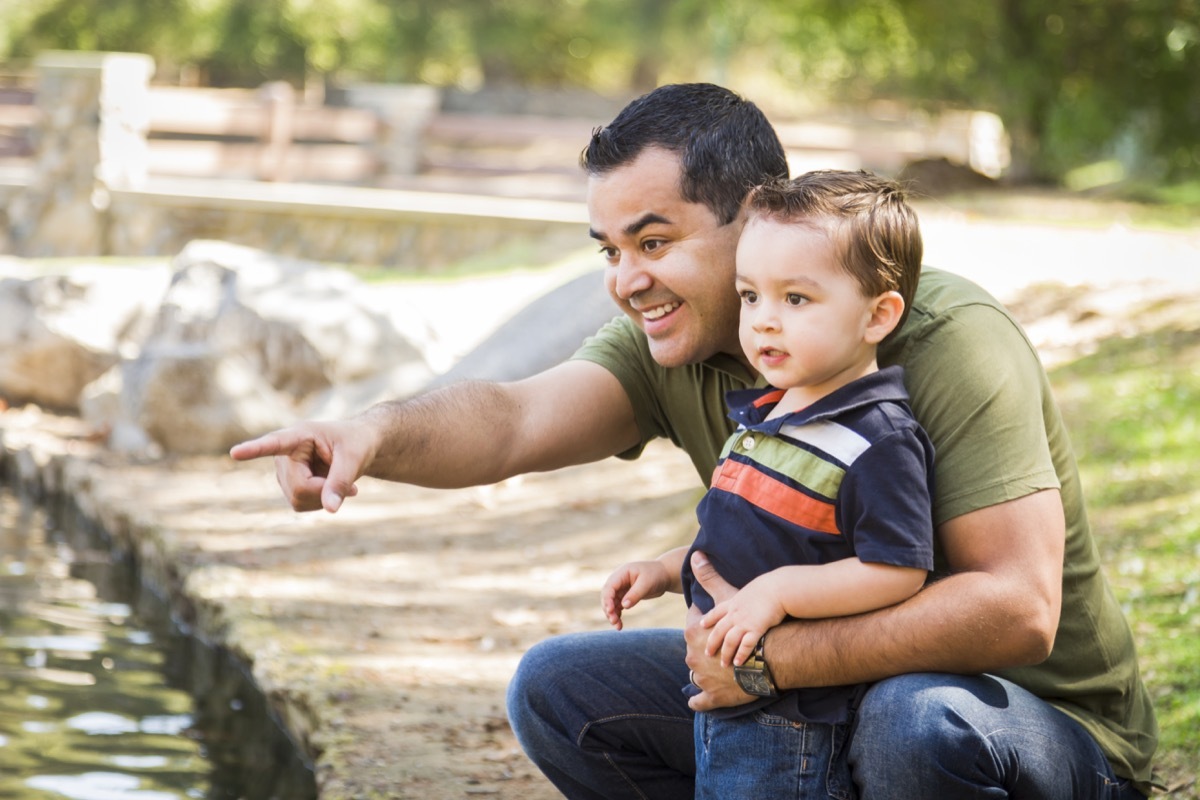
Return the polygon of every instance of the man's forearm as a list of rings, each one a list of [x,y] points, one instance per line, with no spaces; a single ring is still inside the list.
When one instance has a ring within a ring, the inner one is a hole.
[[[505,469],[512,451],[517,412],[514,402],[499,384],[466,381],[405,401],[380,403],[366,411],[354,421],[369,427],[377,442],[375,456],[365,473],[376,478],[438,488],[454,488],[492,483],[510,476]]]
[[[404,402],[378,404],[353,421],[363,426],[363,440],[374,446],[363,473],[375,477],[439,488],[451,488],[492,483],[518,474],[556,469],[603,459],[636,445],[640,436],[629,399],[619,381],[603,367],[585,361],[568,361],[542,373],[511,383],[472,381],[455,384]]]
[[[983,573],[964,573],[938,581],[900,605],[853,617],[785,622],[768,633],[765,651],[777,684],[782,688],[826,686],[875,681],[904,673],[921,672],[980,673],[1041,661],[1048,651],[1012,620],[1021,618],[1022,597],[1011,597],[1011,588]]]

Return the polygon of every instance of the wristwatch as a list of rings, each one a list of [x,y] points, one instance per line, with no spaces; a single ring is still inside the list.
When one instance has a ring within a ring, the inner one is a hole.
[[[750,657],[740,666],[734,666],[734,674],[740,688],[748,694],[760,697],[777,697],[777,691],[764,656],[765,635],[758,640]]]

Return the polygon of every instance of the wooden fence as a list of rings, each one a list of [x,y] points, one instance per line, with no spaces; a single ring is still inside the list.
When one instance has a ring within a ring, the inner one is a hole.
[[[298,102],[295,91],[287,84],[271,83],[256,89],[212,89],[151,86],[147,138],[150,175],[351,183],[370,183],[383,171],[388,123],[372,109],[314,105]],[[36,123],[42,110],[37,107],[35,89],[3,86],[0,90],[0,162],[19,163],[34,156]]]
[[[149,87],[148,172],[150,176],[331,183],[412,189],[408,176],[417,175],[456,175],[455,190],[471,186],[470,181],[506,176],[578,178],[578,156],[598,120],[525,115],[479,114],[431,110],[398,146],[396,132],[398,120],[371,108],[318,105],[306,102],[286,83],[270,83],[256,89]],[[1007,152],[1001,123],[977,112],[956,112],[923,122],[884,122],[864,116],[854,119],[778,120],[776,126],[796,172],[816,166],[860,166],[892,174],[912,160],[941,157],[995,175],[1006,165]],[[32,87],[0,84],[0,167],[27,163],[34,151],[33,133],[39,112]],[[980,164],[976,140],[981,120],[994,129],[982,151],[990,161]],[[406,164],[397,168],[396,147],[410,149]]]

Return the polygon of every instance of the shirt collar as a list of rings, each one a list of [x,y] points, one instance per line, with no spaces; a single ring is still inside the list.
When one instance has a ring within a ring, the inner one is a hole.
[[[903,369],[898,366],[889,366],[847,384],[805,408],[766,421],[766,418],[778,401],[781,390],[771,387],[727,392],[726,399],[729,409],[729,418],[743,426],[771,434],[776,433],[783,424],[798,425],[836,417],[854,409],[887,401],[906,402],[910,399],[903,383]]]

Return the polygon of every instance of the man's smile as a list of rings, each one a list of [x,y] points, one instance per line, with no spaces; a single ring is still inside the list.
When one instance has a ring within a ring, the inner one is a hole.
[[[652,321],[660,319],[681,306],[681,302],[673,301],[663,304],[638,311],[640,312],[644,319]]]

